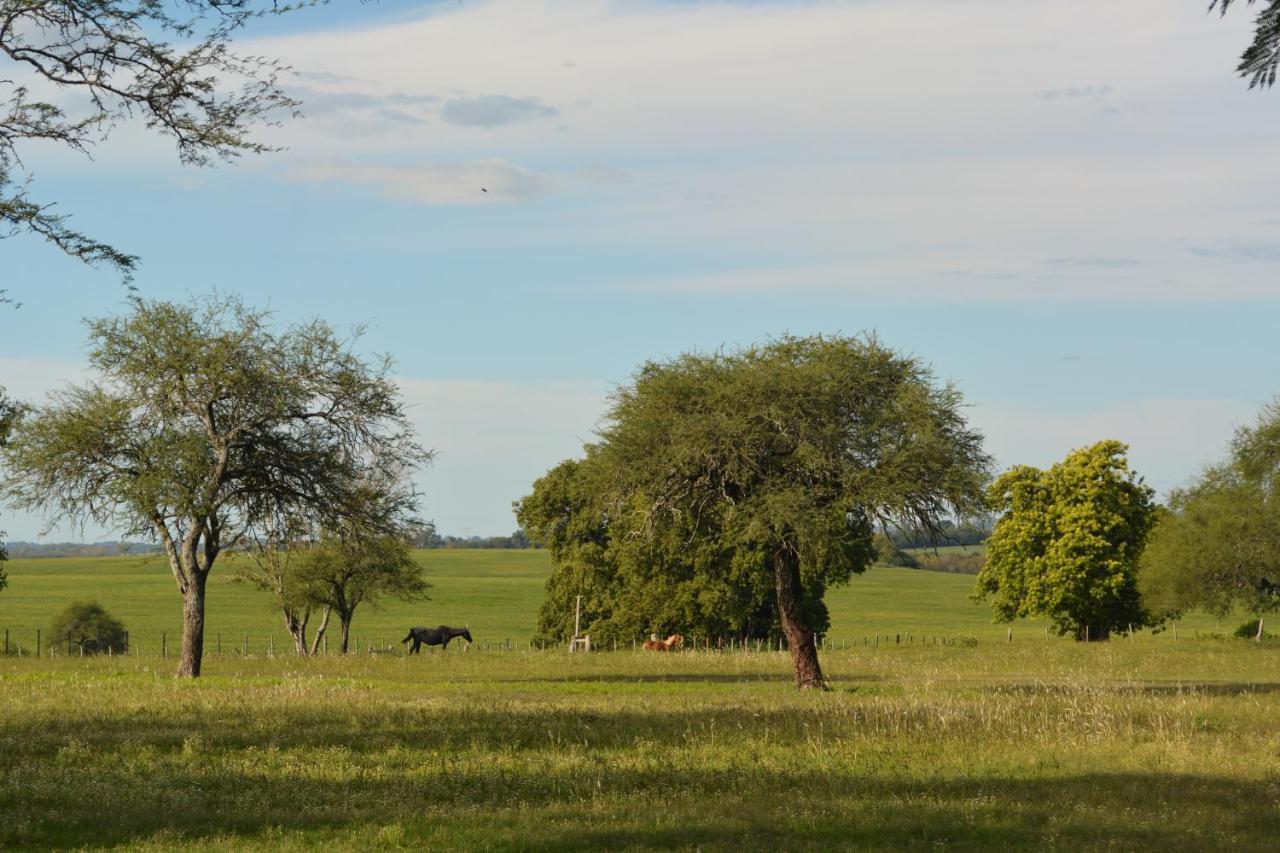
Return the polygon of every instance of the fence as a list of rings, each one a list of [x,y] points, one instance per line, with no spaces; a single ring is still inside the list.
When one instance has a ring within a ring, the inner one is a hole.
[[[918,634],[913,631],[838,638],[824,637],[818,639],[818,649],[823,652],[908,646],[972,647],[980,641],[972,636],[945,636],[941,634]],[[229,634],[209,631],[204,638],[204,656],[247,657],[262,655],[270,656],[295,654],[294,644],[275,635]],[[37,656],[46,657],[83,656],[83,650],[70,641],[53,642],[45,628],[5,628],[0,649],[0,656]],[[757,653],[788,651],[788,645],[784,637],[756,638],[691,636],[685,638],[682,652]],[[451,644],[446,653],[538,651],[566,651],[568,642],[523,641],[505,638],[501,640],[480,639],[470,645],[458,639]],[[166,632],[150,633],[140,636],[126,633],[127,656],[178,657],[181,646],[181,634]],[[407,654],[407,647],[394,638],[352,634],[348,654]],[[594,652],[638,651],[643,643],[638,640],[619,642],[615,640],[592,644]],[[1022,628],[1016,632],[1018,640],[1047,641],[1052,639],[1048,630]],[[320,655],[340,655],[340,642],[326,634],[317,650]],[[1004,636],[985,639],[985,643],[1013,643],[1016,630],[1008,628]],[[1195,639],[1220,639],[1221,633],[1192,632]],[[1131,631],[1112,634],[1113,639],[1132,638]],[[1180,639],[1176,624],[1168,634],[1172,640]]]

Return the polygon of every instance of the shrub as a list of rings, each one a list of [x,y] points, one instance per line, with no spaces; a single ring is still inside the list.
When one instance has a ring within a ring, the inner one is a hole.
[[[1254,619],[1239,626],[1234,632],[1234,636],[1238,638],[1252,640],[1257,638],[1259,629],[1259,619]],[[1263,629],[1263,639],[1267,639],[1275,636],[1267,632]]]
[[[110,652],[121,654],[128,652],[127,632],[120,621],[109,615],[101,605],[95,602],[77,602],[68,606],[54,621],[51,633],[52,641],[57,648],[72,648],[83,654],[98,654]]]

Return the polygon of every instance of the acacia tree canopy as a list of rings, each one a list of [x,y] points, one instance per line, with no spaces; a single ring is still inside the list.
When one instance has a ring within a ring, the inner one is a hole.
[[[304,519],[314,529],[329,525],[362,507],[364,525],[397,532],[417,499],[411,491],[377,504],[358,500],[367,482],[397,482],[408,469],[431,458],[415,441],[387,360],[369,366],[322,321],[276,329],[266,313],[246,308],[238,299],[213,297],[185,304],[136,300],[129,314],[90,322],[90,362],[104,380],[62,391],[17,424],[11,445],[2,451],[8,474],[0,489],[17,507],[45,511],[52,519],[114,527],[126,535],[151,536],[162,544],[184,604],[184,633],[179,675],[198,676],[202,656],[206,581],[221,551],[274,518]]]
[[[1206,470],[1191,484],[1170,494],[1169,512],[1163,515],[1142,558],[1139,580],[1142,593],[1155,609],[1170,615],[1198,608],[1223,617],[1238,605],[1258,614],[1280,609],[1280,400],[1265,407],[1255,424],[1237,430],[1225,461]]]
[[[254,125],[298,105],[277,84],[284,67],[271,59],[237,54],[231,47],[234,36],[255,18],[289,12],[312,2],[276,3],[265,0],[184,0],[175,4],[149,0],[0,0],[0,107],[0,239],[22,231],[41,236],[67,254],[93,265],[113,267],[128,277],[138,259],[72,228],[50,203],[34,199],[29,193],[30,177],[22,171],[22,150],[50,144],[86,153],[120,123],[135,119],[174,140],[182,163],[202,164],[269,150],[249,136]]]
[[[929,371],[913,359],[896,354],[872,338],[788,337],[740,351],[684,355],[670,361],[646,363],[615,395],[592,462],[600,467],[589,488],[600,495],[611,538],[620,535],[666,554],[687,553],[694,574],[729,568],[743,571],[743,581],[770,584],[791,652],[798,688],[815,688],[824,685],[807,604],[821,599],[824,589],[864,570],[874,559],[872,537],[876,521],[938,531],[944,518],[978,509],[989,462],[981,447],[981,436],[964,421],[960,394],[951,386],[938,386]],[[718,552],[726,558],[701,558]]]
[[[1152,620],[1140,602],[1135,578],[1137,562],[1156,518],[1153,492],[1129,467],[1126,458],[1127,446],[1117,441],[1102,441],[1088,448],[1077,450],[1045,472],[1030,466],[1016,466],[997,478],[988,491],[989,505],[1000,515],[987,542],[986,559],[978,575],[976,598],[992,597],[996,619],[1006,621],[1021,617],[1049,617],[1058,633],[1091,640],[1105,640],[1115,629],[1148,625]]]

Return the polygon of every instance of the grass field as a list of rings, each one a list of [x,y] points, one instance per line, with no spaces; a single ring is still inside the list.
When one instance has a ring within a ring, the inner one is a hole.
[[[434,550],[416,552],[432,585],[428,602],[387,601],[358,609],[352,631],[362,646],[397,644],[411,625],[468,624],[479,642],[525,645],[533,634],[550,562],[545,551]],[[158,653],[163,632],[172,644],[181,633],[181,602],[165,561],[154,557],[22,559],[7,563],[11,586],[0,595],[0,632],[9,629],[12,643],[34,648],[36,629],[46,630],[58,611],[74,600],[95,599],[126,624],[134,645],[144,653]],[[1016,639],[1044,638],[1045,623],[1027,620],[1009,626],[992,624],[989,606],[969,601],[974,581],[972,576],[878,567],[827,593],[832,619],[831,642],[847,644],[862,643],[866,637],[901,635],[905,639],[970,637],[989,640],[1005,639],[1010,626]],[[287,648],[288,638],[268,595],[231,580],[235,568],[230,558],[215,569],[208,587],[207,650],[213,653],[220,637],[225,652],[241,647],[248,634],[252,651]],[[1179,623],[1182,633],[1230,632],[1245,616],[1223,622],[1204,616],[1191,616]]]
[[[1275,850],[1280,819],[1280,644],[1194,638],[1194,629],[1086,646],[1045,636],[1037,625],[1017,624],[1013,642],[966,598],[972,577],[885,569],[870,572],[833,596],[834,637],[896,632],[978,637],[973,646],[885,643],[823,652],[831,693],[796,694],[783,653],[590,654],[495,649],[411,658],[388,654],[299,659],[286,655],[212,656],[198,682],[175,681],[170,662],[148,655],[114,659],[0,658],[0,849],[83,847],[263,849],[557,849]],[[422,555],[436,585],[433,603],[361,614],[370,635],[406,622],[469,621],[478,637],[527,639],[547,565],[539,553],[432,552]],[[91,593],[136,626],[175,626],[178,599],[167,576],[147,562],[106,560],[15,562],[11,588],[0,594],[0,627],[10,617],[40,624],[65,600]],[[210,629],[241,632],[273,619],[262,597],[241,587],[218,585],[210,592]]]

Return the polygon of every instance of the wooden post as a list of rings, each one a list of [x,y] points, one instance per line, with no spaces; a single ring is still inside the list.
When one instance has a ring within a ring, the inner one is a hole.
[[[1175,621],[1172,626],[1173,636],[1174,641],[1178,640],[1177,625]]]
[[[162,657],[167,657],[167,635],[162,631]]]
[[[249,651],[249,636],[246,632],[244,642],[244,655],[247,656]]]
[[[41,653],[41,630],[37,628],[36,635],[37,633],[36,642],[36,657],[38,658]]]
[[[216,651],[219,656],[222,654],[220,632],[216,634]]]
[[[1264,621],[1263,617],[1259,616],[1257,633],[1255,638],[1255,642],[1261,642],[1264,636]]]
[[[1012,642],[1012,631],[1011,627],[1007,629],[1007,642]]]

